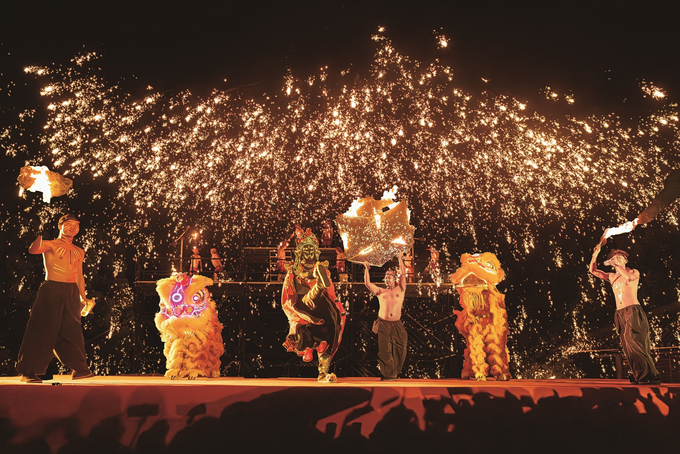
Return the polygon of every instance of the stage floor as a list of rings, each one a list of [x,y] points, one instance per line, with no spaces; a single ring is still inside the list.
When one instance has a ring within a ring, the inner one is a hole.
[[[604,388],[617,388],[626,387],[643,388],[647,387],[680,389],[680,383],[663,383],[659,385],[640,385],[632,384],[627,380],[605,379],[546,379],[542,380],[514,379],[507,381],[497,381],[491,377],[486,382],[458,379],[400,379],[393,381],[382,381],[377,377],[340,377],[336,383],[318,383],[314,378],[258,378],[224,377],[213,379],[202,377],[192,380],[182,379],[174,380],[158,375],[97,376],[82,380],[72,380],[70,375],[55,375],[53,380],[48,380],[40,384],[27,384],[20,382],[20,377],[0,377],[0,386],[18,385],[22,387],[31,386],[177,386],[193,386],[278,387],[282,386],[293,387],[376,387],[457,388],[500,388],[504,389],[515,388],[529,389],[534,388],[548,388],[555,389],[591,387]]]
[[[216,379],[172,380],[159,376],[102,376],[73,382],[69,376],[57,376],[41,384],[23,384],[18,377],[0,377],[0,435],[0,452],[116,452],[128,450],[138,452],[179,452],[207,450],[221,452],[290,452],[280,441],[304,438],[333,447],[352,446],[355,452],[381,452],[384,446],[396,443],[394,452],[425,452],[454,445],[471,449],[504,449],[509,439],[515,448],[532,449],[550,441],[553,453],[582,447],[586,435],[594,438],[588,446],[608,452],[650,451],[650,447],[662,449],[676,442],[677,429],[680,425],[680,384],[634,385],[625,380],[512,380],[505,382],[452,379],[404,379],[383,382],[376,378],[340,378],[336,384],[323,384],[307,378],[248,379],[224,377]]]

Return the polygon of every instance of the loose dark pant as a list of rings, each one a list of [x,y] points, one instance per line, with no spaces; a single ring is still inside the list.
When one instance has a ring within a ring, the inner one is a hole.
[[[648,320],[644,312],[639,304],[628,306],[616,311],[615,316],[615,322],[617,333],[619,334],[623,350],[629,363],[632,374],[637,382],[645,378],[657,377],[659,373],[651,356]]]
[[[64,365],[80,374],[85,374],[89,372],[85,351],[80,312],[83,306],[80,301],[78,286],[74,283],[65,283],[53,281],[45,281],[41,285],[35,302],[33,306],[20,350],[16,373],[26,376],[39,375],[44,374],[55,353],[58,358]]]
[[[380,372],[384,378],[396,378],[401,370],[405,360],[407,352],[407,345],[408,335],[401,321],[388,321],[378,318],[377,323],[378,345],[379,345],[378,360]]]

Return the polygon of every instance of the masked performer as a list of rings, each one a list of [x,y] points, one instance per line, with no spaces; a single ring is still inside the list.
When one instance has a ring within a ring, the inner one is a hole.
[[[88,304],[93,305],[95,301],[87,299],[82,269],[85,251],[73,244],[73,239],[79,231],[79,222],[75,216],[67,215],[61,217],[58,224],[60,232],[56,240],[43,241],[40,234],[28,250],[32,254],[42,254],[46,273],[46,280],[41,285],[29,319],[20,350],[17,368],[23,382],[32,383],[41,383],[39,376],[44,374],[55,353],[59,360],[72,370],[72,379],[80,379],[92,377],[87,361],[81,324],[81,314]]]
[[[313,351],[317,350],[318,360],[318,382],[334,382],[338,379],[335,374],[329,372],[330,363],[340,344],[345,323],[345,310],[336,297],[327,267],[328,263],[318,261],[320,253],[316,236],[308,229],[297,237],[294,263],[289,269],[283,284],[282,297],[282,307],[289,320],[289,332],[283,345],[289,351],[295,351],[306,363],[313,360]]]
[[[627,268],[628,254],[624,251],[615,249],[610,252],[604,265],[614,267],[615,273],[608,273],[597,269],[597,257],[600,251],[602,242],[595,247],[589,266],[589,270],[593,275],[610,283],[614,292],[616,303],[615,322],[616,330],[619,335],[623,350],[628,360],[632,375],[630,379],[632,383],[645,383],[660,384],[659,373],[651,356],[648,320],[637,298],[637,292],[640,274],[638,270]]]
[[[400,272],[400,276],[398,282],[395,271],[390,270],[385,273],[385,280],[386,288],[381,288],[370,282],[369,263],[364,261],[365,271],[364,276],[365,284],[372,293],[379,298],[379,307],[378,318],[373,326],[373,332],[377,334],[379,348],[378,359],[379,367],[383,380],[396,380],[406,358],[408,335],[400,319],[406,288],[406,269],[402,259],[403,253],[399,253],[398,257]]]

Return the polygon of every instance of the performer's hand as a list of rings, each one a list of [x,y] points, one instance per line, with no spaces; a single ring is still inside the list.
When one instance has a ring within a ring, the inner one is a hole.
[[[86,298],[82,300],[82,302],[83,306],[81,310],[81,316],[87,316],[92,310],[96,303],[95,302],[94,298],[88,299]]]
[[[363,265],[364,265],[367,270],[370,266],[369,262],[365,261],[364,260]]]

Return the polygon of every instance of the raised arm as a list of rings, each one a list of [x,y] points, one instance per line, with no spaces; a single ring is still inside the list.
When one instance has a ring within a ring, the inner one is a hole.
[[[374,284],[370,282],[370,278],[369,271],[370,264],[368,262],[364,262],[365,269],[364,278],[365,284],[369,290],[369,291],[375,295],[378,295],[380,292],[380,288]]]
[[[605,280],[609,281],[609,274],[597,269],[597,257],[600,251],[601,247],[601,243],[598,243],[594,249],[592,257],[589,265],[589,269],[590,273],[599,278]]]
[[[49,244],[43,241],[42,235],[39,235],[29,248],[29,253],[32,254],[41,254],[46,251],[49,250]]]
[[[399,284],[402,290],[406,291],[406,268],[403,261],[403,252],[401,252],[397,255],[399,266],[399,271],[400,275]]]

